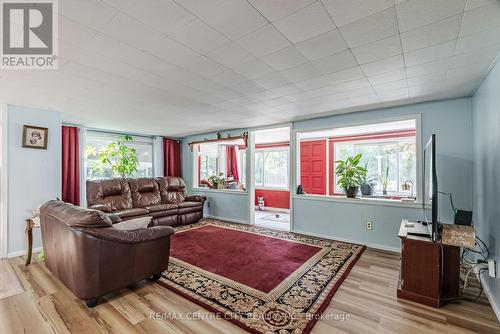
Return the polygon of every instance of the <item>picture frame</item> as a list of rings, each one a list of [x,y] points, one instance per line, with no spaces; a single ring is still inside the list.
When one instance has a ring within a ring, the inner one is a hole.
[[[25,148],[42,149],[46,150],[48,141],[48,128],[29,125],[24,125],[23,130],[22,147]]]

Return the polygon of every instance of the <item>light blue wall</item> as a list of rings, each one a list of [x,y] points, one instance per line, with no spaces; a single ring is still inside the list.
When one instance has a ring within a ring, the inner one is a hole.
[[[335,127],[367,121],[378,121],[385,118],[421,114],[421,130],[423,145],[432,133],[437,134],[437,159],[439,190],[445,192],[452,192],[456,207],[464,209],[472,209],[472,155],[471,132],[471,99],[465,98],[368,111],[308,120],[294,123],[294,130],[299,131],[321,129],[331,126]],[[424,219],[421,208],[405,208],[367,204],[326,201],[316,201],[294,198],[294,230],[312,233],[385,247],[399,249],[399,240],[397,236],[400,224],[402,218],[415,219]],[[442,222],[452,222],[453,213],[447,197],[440,196],[440,216]],[[372,220],[375,228],[371,231],[366,230],[366,220]]]
[[[437,162],[440,191],[453,193],[456,206],[463,209],[472,209],[472,151],[471,128],[471,102],[469,98],[417,104],[408,106],[339,115],[296,122],[293,124],[294,130],[299,131],[321,129],[373,120],[377,121],[388,118],[421,114],[422,138],[425,142],[432,133],[436,133],[438,150]],[[294,198],[293,205],[294,231],[321,235],[389,248],[399,249],[398,229],[402,218],[415,219],[422,219],[422,210],[418,208],[406,208],[356,203],[350,203]],[[248,197],[244,195],[205,192],[211,201],[210,215],[246,221],[248,217]],[[192,184],[192,155],[186,143],[207,138],[215,138],[215,133],[183,138],[183,175],[190,188]],[[452,222],[452,211],[447,197],[441,197],[440,213],[442,221]],[[374,229],[368,232],[365,227],[367,219],[374,221]],[[247,129],[229,131],[233,135],[238,135]]]
[[[497,63],[475,94],[472,99],[474,160],[473,172],[474,223],[478,234],[488,245],[491,253],[497,263],[497,278],[500,258],[500,138],[500,64]],[[500,278],[492,279],[487,278],[486,282],[491,292],[488,296],[497,298],[491,301],[500,312]]]
[[[8,123],[7,127],[8,135],[7,163],[8,167],[8,255],[18,255],[26,249],[24,232],[25,220],[30,216],[31,210],[36,209],[46,201],[60,197],[61,189],[61,118],[60,113],[9,105],[7,109],[8,115]],[[22,143],[23,125],[31,125],[49,128],[48,146],[47,150],[23,148]],[[34,232],[34,249],[41,246],[40,232],[38,228]]]
[[[205,134],[187,137],[182,139],[182,172],[190,194],[199,194],[206,195],[211,207],[205,206],[205,214],[216,217],[221,217],[241,222],[248,222],[249,212],[248,193],[215,192],[211,191],[193,190],[193,154],[189,148],[188,143],[205,139],[213,139],[217,137],[216,133],[209,133]],[[235,130],[222,131],[224,138],[228,135],[235,136],[239,136],[248,129],[237,129]],[[250,175],[248,169],[246,175]]]

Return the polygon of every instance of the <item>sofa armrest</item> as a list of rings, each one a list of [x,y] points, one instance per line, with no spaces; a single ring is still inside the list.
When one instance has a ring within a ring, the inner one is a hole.
[[[206,196],[202,195],[195,195],[191,196],[187,196],[185,199],[185,201],[194,202],[199,202],[203,205],[207,198]]]
[[[89,209],[98,210],[107,213],[111,213],[112,210],[110,206],[99,204],[95,205],[93,205],[88,207]]]
[[[169,237],[175,233],[174,229],[168,226],[155,226],[153,227],[140,229],[129,231],[116,229],[112,227],[108,228],[75,228],[81,232],[90,235],[98,239],[104,239],[112,242],[134,244],[151,241],[167,237]]]

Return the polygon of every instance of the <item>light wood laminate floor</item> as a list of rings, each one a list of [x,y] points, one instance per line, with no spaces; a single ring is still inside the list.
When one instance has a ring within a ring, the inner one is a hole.
[[[23,256],[0,262],[0,266],[10,265],[18,276],[25,292],[0,300],[0,333],[152,333],[246,333],[242,329],[222,319],[187,320],[180,317],[204,317],[209,313],[197,305],[154,283],[143,281],[131,287],[105,297],[103,302],[93,309],[89,309],[58,281],[35,256],[33,264],[25,268]],[[475,302],[463,302],[447,305],[438,309],[398,300],[396,294],[400,255],[371,249],[367,249],[335,295],[325,313],[333,315],[349,315],[349,320],[320,320],[313,329],[312,333],[454,333],[500,333],[500,326],[485,296]],[[150,320],[151,313],[169,313],[170,318]],[[469,296],[477,292],[471,289]]]

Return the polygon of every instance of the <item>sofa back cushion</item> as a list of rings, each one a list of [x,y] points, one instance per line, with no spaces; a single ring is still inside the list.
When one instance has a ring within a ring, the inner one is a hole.
[[[154,179],[150,178],[139,178],[137,179],[129,179],[130,190],[131,190],[133,204],[134,208],[140,208],[148,206],[156,205],[161,203],[161,199],[160,192],[158,184]]]
[[[42,224],[45,223],[47,218],[59,220],[69,226],[76,227],[84,227],[93,228],[108,227],[112,226],[112,221],[106,213],[96,210],[88,209],[72,205],[61,201],[51,200],[40,207],[40,213]]]
[[[87,204],[89,207],[95,205],[111,205],[112,211],[128,209],[133,208],[132,196],[128,180],[122,179],[111,179],[107,180],[90,180],[86,182],[87,200]]]
[[[183,202],[186,196],[186,186],[182,178],[178,177],[159,177],[155,179],[158,183],[161,196],[161,203],[164,204],[178,203]]]

